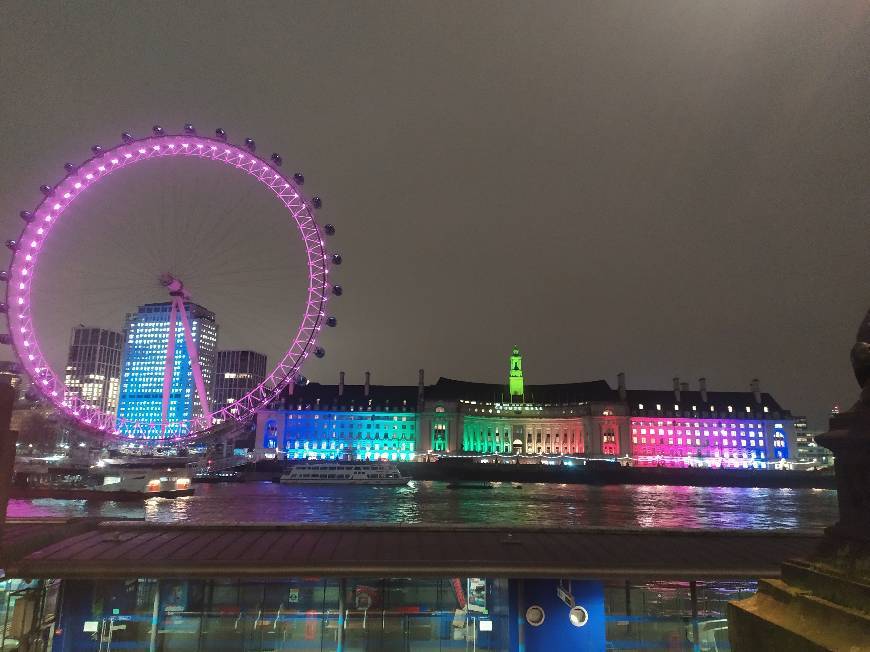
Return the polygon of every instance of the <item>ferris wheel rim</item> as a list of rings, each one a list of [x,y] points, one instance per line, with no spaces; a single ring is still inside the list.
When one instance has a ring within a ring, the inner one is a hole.
[[[281,157],[274,153],[270,162],[256,155],[253,141],[247,138],[243,147],[232,144],[221,137],[212,138],[191,133],[167,134],[155,126],[153,136],[136,138],[124,133],[122,143],[106,150],[96,146],[92,148],[94,155],[77,166],[65,165],[68,173],[56,185],[40,187],[44,196],[32,211],[21,211],[25,222],[19,239],[14,244],[7,274],[5,310],[10,342],[33,386],[64,415],[85,427],[122,440],[177,441],[195,439],[223,420],[246,421],[298,377],[303,364],[315,347],[325,316],[325,308],[329,295],[329,266],[324,234],[316,220],[315,205],[299,188],[304,179],[299,173],[290,178],[280,171]],[[68,395],[64,381],[43,356],[32,310],[31,293],[41,249],[52,228],[78,197],[116,171],[146,160],[177,157],[200,158],[221,163],[251,175],[275,196],[289,214],[305,247],[309,279],[304,312],[295,335],[281,358],[260,384],[235,402],[203,415],[183,420],[138,422],[124,420],[85,402],[78,396]],[[169,432],[186,426],[185,432]]]

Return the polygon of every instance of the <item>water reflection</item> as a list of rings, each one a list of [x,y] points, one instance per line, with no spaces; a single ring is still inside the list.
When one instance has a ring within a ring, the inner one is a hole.
[[[489,488],[447,488],[443,482],[415,481],[404,487],[292,486],[268,483],[196,485],[196,495],[175,499],[153,498],[141,503],[128,503],[49,500],[10,501],[9,516],[31,517],[88,516],[141,518],[157,522],[192,522],[245,521],[305,523],[309,522],[460,523],[531,525],[558,527],[641,527],[770,529],[775,528],[821,528],[836,521],[836,492],[832,490],[602,485],[598,486],[503,483]]]

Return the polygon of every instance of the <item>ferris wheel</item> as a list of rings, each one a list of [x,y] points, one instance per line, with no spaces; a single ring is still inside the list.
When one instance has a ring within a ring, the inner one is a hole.
[[[325,312],[328,297],[342,295],[342,286],[330,283],[329,266],[342,264],[341,254],[328,252],[324,237],[336,234],[333,224],[318,225],[315,212],[323,204],[319,196],[306,197],[301,188],[305,180],[301,172],[286,176],[281,170],[282,157],[274,152],[267,161],[256,154],[256,141],[247,137],[241,147],[229,143],[224,129],[217,129],[213,137],[200,136],[189,122],[179,134],[171,134],[155,125],[150,136],[139,138],[123,132],[120,145],[105,149],[98,145],[91,147],[92,156],[79,165],[65,164],[66,175],[57,184],[40,186],[43,197],[34,209],[19,212],[24,226],[19,238],[5,242],[13,255],[7,271],[0,271],[0,281],[6,282],[6,300],[0,307],[7,319],[8,333],[0,335],[0,343],[12,345],[33,388],[61,413],[84,428],[122,439],[177,441],[204,436],[216,423],[247,421],[290,384],[302,380],[301,369],[310,354],[322,359],[326,352],[317,339],[324,324],[335,327],[338,320]],[[86,192],[118,171],[145,161],[160,161],[171,159],[185,159],[219,164],[254,178],[277,203],[285,220],[293,226],[304,249],[307,289],[300,322],[293,328],[284,353],[262,382],[229,405],[211,406],[186,305],[192,298],[182,279],[165,269],[158,278],[170,301],[160,418],[140,419],[126,418],[92,404],[65,386],[64,376],[51,367],[40,343],[40,325],[34,315],[32,289],[48,239],[68,210]],[[177,341],[185,346],[198,409],[183,418],[174,418],[169,406]]]

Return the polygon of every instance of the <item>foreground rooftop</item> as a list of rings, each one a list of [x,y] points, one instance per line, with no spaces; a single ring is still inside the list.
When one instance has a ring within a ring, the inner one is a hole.
[[[458,525],[305,525],[252,523],[162,524],[139,521],[74,520],[39,523],[11,520],[4,535],[0,563],[8,576],[33,578],[232,577],[295,576],[411,576],[566,577],[653,579],[778,578],[782,559],[808,556],[822,540],[822,532],[706,530],[499,528]]]

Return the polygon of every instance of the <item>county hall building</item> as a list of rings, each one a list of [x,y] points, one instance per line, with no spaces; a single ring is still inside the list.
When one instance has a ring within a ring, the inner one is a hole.
[[[514,347],[509,360],[509,373],[505,385],[440,378],[434,385],[425,385],[422,369],[416,386],[371,385],[368,371],[362,385],[345,384],[343,371],[337,385],[299,384],[257,417],[257,446],[291,459],[335,459],[350,450],[361,459],[412,460],[423,454],[510,454],[619,459],[621,463],[643,466],[783,468],[796,453],[794,418],[767,393],[762,393],[755,379],[747,392],[708,392],[704,378],[695,391],[675,378],[670,390],[629,390],[621,372],[615,390],[605,380],[549,385],[525,385],[520,351]]]

